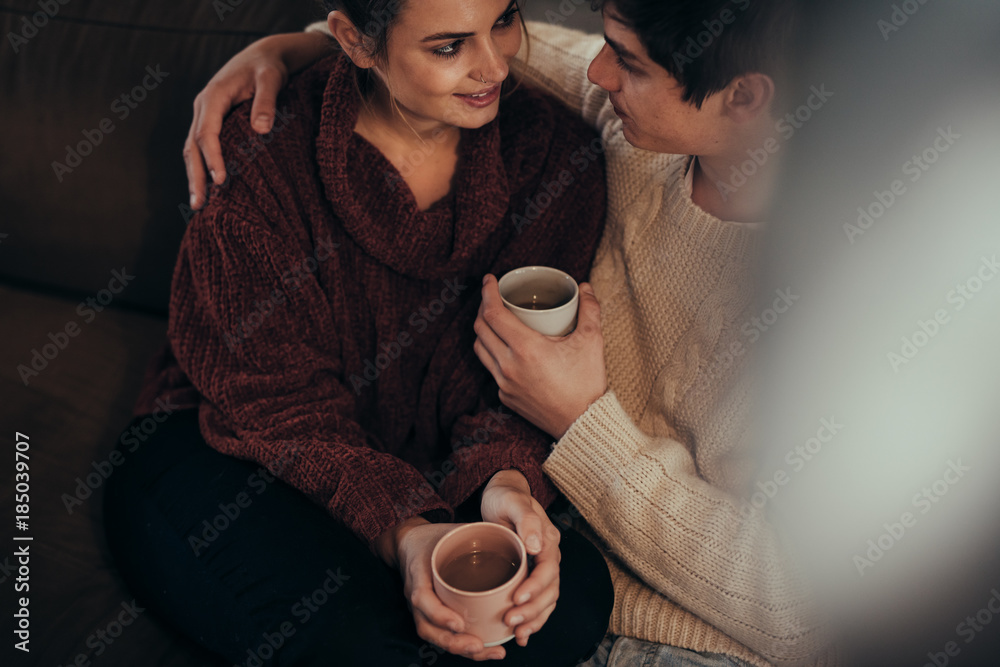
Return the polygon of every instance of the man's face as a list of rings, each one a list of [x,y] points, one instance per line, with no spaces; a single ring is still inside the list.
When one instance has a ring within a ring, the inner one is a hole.
[[[608,91],[616,112],[622,120],[624,137],[636,147],[661,153],[710,156],[725,148],[721,122],[721,92],[706,98],[700,110],[682,99],[684,88],[667,70],[653,61],[635,31],[629,27],[618,12],[614,3],[609,2],[604,5],[603,15],[606,44],[590,66],[588,75],[591,82]]]

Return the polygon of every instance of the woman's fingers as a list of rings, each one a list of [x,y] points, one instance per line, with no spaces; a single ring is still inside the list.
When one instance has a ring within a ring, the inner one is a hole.
[[[562,557],[558,546],[559,536],[558,530],[549,524],[553,531],[549,531],[546,526],[546,538],[543,544],[543,548],[535,558],[535,565],[530,575],[515,592],[514,597],[515,605],[525,605],[530,600],[539,596],[547,589],[554,586],[558,590],[559,564]]]
[[[414,611],[418,611],[429,621],[439,628],[448,628],[451,632],[460,633],[464,631],[465,625],[461,615],[445,606],[436,595],[430,585],[416,587],[410,596],[410,603]]]
[[[521,624],[515,628],[515,639],[519,645],[523,647],[527,645],[530,636],[540,630],[551,615],[557,605],[554,603],[544,609],[534,620]]]
[[[529,508],[516,516],[512,517],[518,534],[524,542],[528,553],[534,556],[540,553],[543,547],[542,520],[529,505]]]
[[[545,610],[555,605],[559,597],[559,579],[558,574],[551,582],[529,598],[528,602],[514,607],[505,614],[505,622],[512,626],[519,626],[523,624],[535,622]],[[536,626],[540,628],[544,621]]]
[[[472,635],[455,633],[434,623],[418,609],[414,613],[417,633],[423,639],[453,654],[471,656],[485,652],[485,647],[480,639]]]

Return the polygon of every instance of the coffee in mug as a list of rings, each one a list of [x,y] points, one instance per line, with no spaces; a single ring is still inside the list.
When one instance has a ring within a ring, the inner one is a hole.
[[[480,550],[459,555],[441,567],[441,576],[444,582],[457,589],[472,592],[486,591],[500,586],[516,574],[518,565],[509,555],[493,550]]]
[[[511,530],[496,523],[480,522],[461,525],[443,536],[432,551],[431,560],[434,592],[445,605],[462,615],[466,625],[466,632],[482,639],[486,647],[501,645],[514,637],[513,629],[504,623],[503,616],[514,606],[513,593],[528,575],[527,553],[522,540]]]
[[[499,279],[499,289],[504,305],[526,325],[539,333],[552,336],[565,336],[576,327],[579,298],[579,288],[575,280],[565,272],[549,267],[531,266],[513,270]]]

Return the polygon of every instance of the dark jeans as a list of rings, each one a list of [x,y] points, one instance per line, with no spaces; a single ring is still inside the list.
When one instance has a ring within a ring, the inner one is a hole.
[[[104,510],[109,544],[120,572],[139,601],[187,636],[241,667],[268,665],[366,666],[389,667],[471,665],[473,661],[448,654],[419,638],[403,594],[401,576],[378,560],[360,540],[299,492],[275,479],[262,467],[217,453],[203,441],[193,409],[172,414],[136,451],[124,453],[126,460],[107,481]],[[561,542],[560,600],[545,626],[522,649],[513,640],[507,643],[503,665],[571,666],[588,658],[604,637],[614,598],[608,570],[597,549],[575,531],[565,530]]]

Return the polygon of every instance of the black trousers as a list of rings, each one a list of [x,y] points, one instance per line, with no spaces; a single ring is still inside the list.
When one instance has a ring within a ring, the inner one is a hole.
[[[451,655],[420,638],[403,595],[402,577],[371,554],[366,545],[298,491],[274,479],[264,467],[217,453],[200,436],[196,410],[175,412],[136,450],[124,453],[126,460],[107,480],[104,509],[109,544],[119,570],[139,602],[187,636],[238,666],[406,667],[472,665],[471,659]],[[504,644],[507,654],[501,665],[572,666],[588,658],[604,636],[613,603],[613,592],[607,567],[595,546],[571,529],[564,529],[561,544],[560,596],[555,612],[523,649],[513,641]]]

